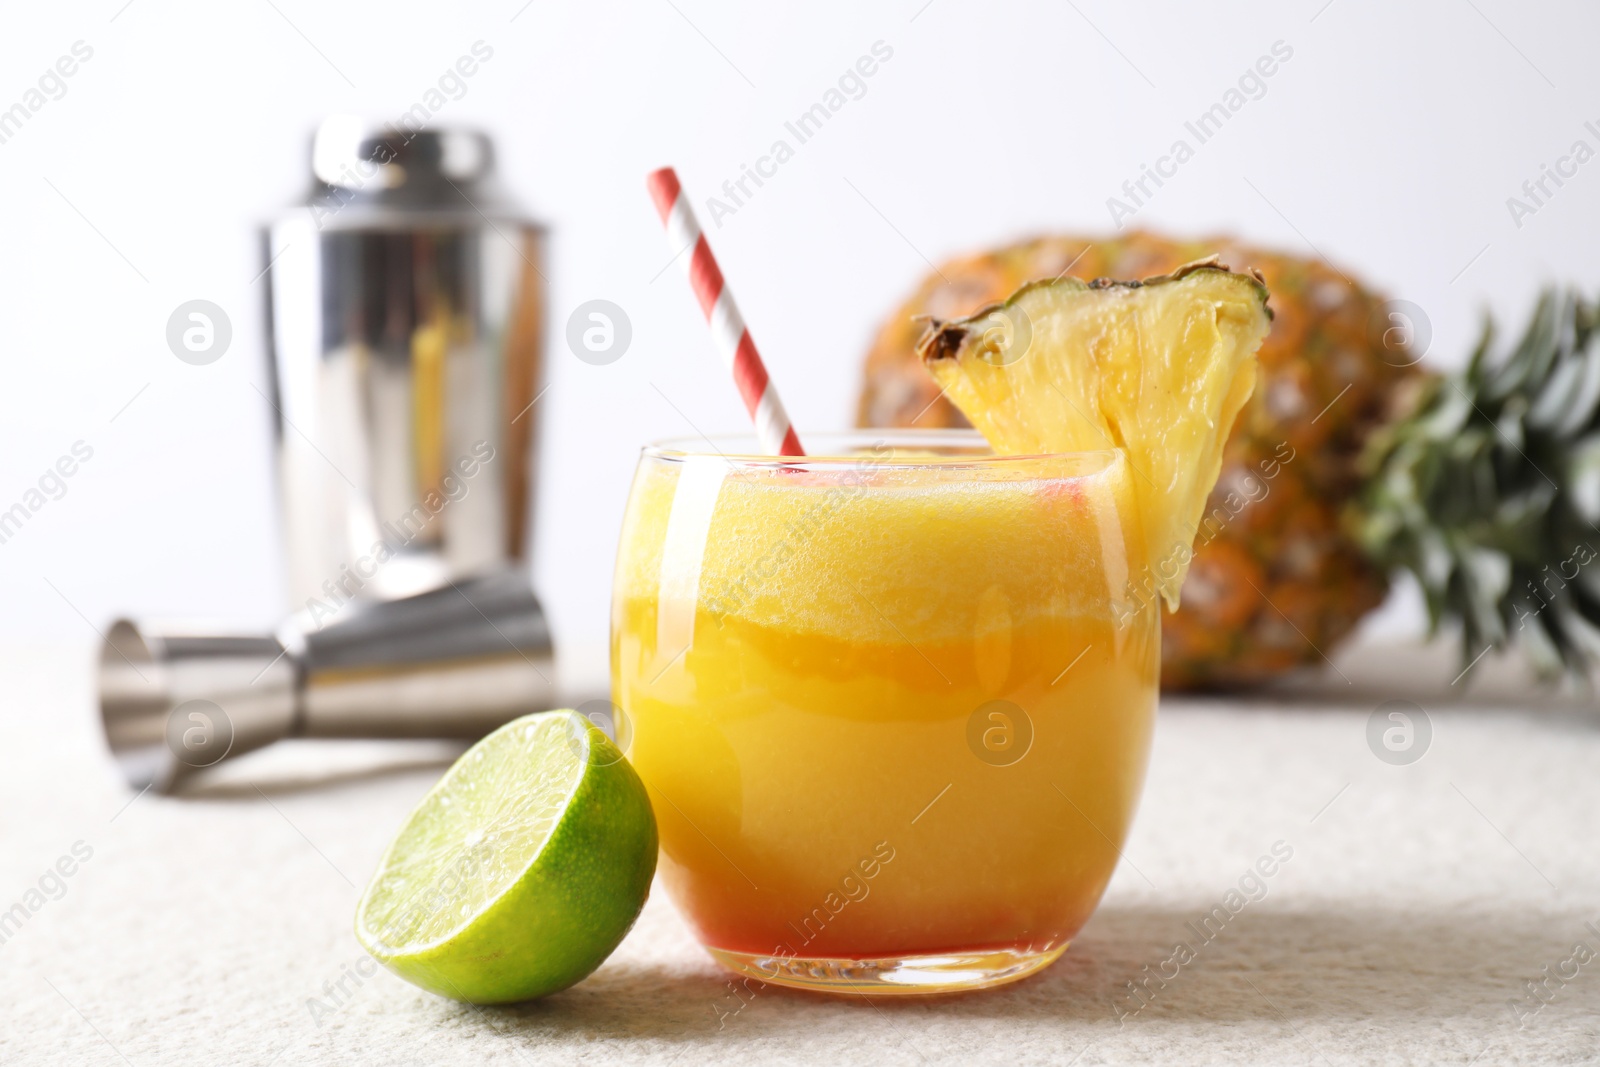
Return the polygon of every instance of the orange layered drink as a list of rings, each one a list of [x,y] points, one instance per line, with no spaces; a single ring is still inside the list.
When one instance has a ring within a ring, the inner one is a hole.
[[[661,878],[705,944],[726,961],[764,975],[827,983],[875,982],[919,959],[911,987],[1017,974],[1052,960],[1090,914],[1111,875],[1140,790],[1156,700],[1159,637],[1155,612],[1122,599],[1142,563],[1125,459],[1117,452],[996,458],[976,434],[895,435],[817,442],[834,455],[789,462],[666,446],[646,451],[625,521],[614,602],[614,689],[633,729],[629,757],[650,790],[662,838]]]

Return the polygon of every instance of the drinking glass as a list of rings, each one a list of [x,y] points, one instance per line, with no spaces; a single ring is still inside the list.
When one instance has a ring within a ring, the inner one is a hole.
[[[695,933],[719,962],[762,981],[821,990],[875,994],[946,992],[1014,981],[1053,963],[1091,914],[1112,875],[1141,791],[1157,700],[1160,626],[1153,602],[1136,594],[1147,568],[1125,456],[1119,451],[997,457],[975,432],[876,431],[806,437],[816,456],[761,456],[753,438],[664,442],[642,451],[624,521],[613,593],[612,688],[632,762],[648,788],[660,828],[662,882]]]

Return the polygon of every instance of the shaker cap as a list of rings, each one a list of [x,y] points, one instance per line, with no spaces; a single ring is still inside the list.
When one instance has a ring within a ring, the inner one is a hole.
[[[313,135],[311,149],[313,180],[309,206],[336,204],[341,211],[353,207],[357,216],[392,208],[411,211],[519,216],[521,211],[494,183],[495,155],[492,139],[480,130],[451,127],[434,128],[414,125],[403,115],[398,123],[376,121],[356,115],[340,114],[326,118]]]

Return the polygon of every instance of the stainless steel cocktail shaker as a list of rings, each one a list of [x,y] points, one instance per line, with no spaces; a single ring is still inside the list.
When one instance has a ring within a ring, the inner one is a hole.
[[[545,305],[542,232],[495,183],[492,142],[477,131],[395,128],[340,115],[325,121],[313,138],[311,194],[263,232],[278,464],[290,587],[294,608],[322,620],[353,599],[394,599],[437,588],[451,580],[527,563]]]

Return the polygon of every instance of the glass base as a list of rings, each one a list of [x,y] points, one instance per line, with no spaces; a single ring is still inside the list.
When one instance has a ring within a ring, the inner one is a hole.
[[[1067,943],[1036,950],[999,950],[969,953],[863,959],[812,958],[763,956],[707,947],[712,956],[725,967],[769,984],[826,993],[880,996],[928,995],[984,989],[1017,981],[1050,966],[1067,950]]]

